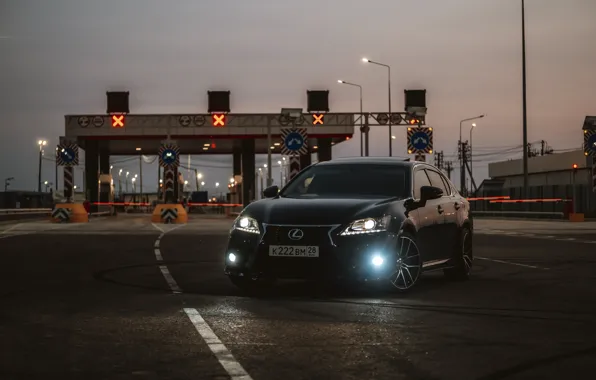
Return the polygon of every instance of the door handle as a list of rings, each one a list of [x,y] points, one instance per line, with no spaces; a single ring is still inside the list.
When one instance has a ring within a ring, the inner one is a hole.
[[[455,202],[454,206],[456,210],[459,210],[461,208],[461,204],[459,202]]]
[[[441,205],[440,205],[438,206],[437,207],[438,213],[441,214],[444,212],[444,211]]]

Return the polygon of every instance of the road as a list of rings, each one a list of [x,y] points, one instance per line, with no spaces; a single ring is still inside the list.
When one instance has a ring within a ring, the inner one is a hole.
[[[262,297],[245,297],[222,275],[224,245],[231,220],[194,218],[184,226],[151,225],[148,215],[93,219],[90,224],[52,224],[33,222],[0,225],[1,288],[0,295],[0,378],[4,380],[61,378],[110,380],[115,379],[308,379],[447,379],[466,380],[592,378],[596,365],[596,226],[592,223],[537,222],[477,220],[474,252],[477,258],[472,281],[455,283],[444,280],[441,274],[428,274],[417,289],[403,296],[370,288],[364,289],[322,290],[305,283],[286,283]]]

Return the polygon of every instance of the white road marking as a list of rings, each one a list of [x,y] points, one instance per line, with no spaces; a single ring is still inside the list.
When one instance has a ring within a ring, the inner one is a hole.
[[[154,249],[154,253],[156,257],[157,261],[163,261],[163,258],[159,249]]]
[[[154,223],[152,223],[152,226],[158,230],[163,233],[165,233],[165,232],[161,227]]]
[[[22,223],[18,223],[14,225],[7,229],[2,231],[2,234],[6,234],[18,227],[20,227]]]
[[[165,265],[160,265],[159,267],[162,274],[170,288],[174,294],[178,294],[182,293],[182,291],[172,276],[168,269]]]
[[[252,378],[221,341],[195,308],[185,308],[184,311],[187,315],[194,326],[224,369],[229,375],[231,380],[252,380]]]
[[[523,264],[507,261],[500,260],[487,258],[485,257],[480,257],[476,256],[475,258],[477,259],[489,261],[503,264],[507,264],[517,266],[535,269],[548,270],[549,268],[540,267],[529,265]]]
[[[155,228],[162,232],[157,238],[154,244],[154,254],[158,262],[163,262],[163,257],[160,250],[160,241],[167,233],[179,228],[183,227],[185,225],[179,225],[169,230],[165,231],[159,226],[153,223],[152,224]],[[160,265],[160,270],[162,274],[168,285],[174,294],[179,294],[183,292],[174,279],[166,265]]]

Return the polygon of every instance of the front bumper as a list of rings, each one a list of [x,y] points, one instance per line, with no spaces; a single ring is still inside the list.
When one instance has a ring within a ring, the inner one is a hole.
[[[397,235],[389,232],[346,236],[341,236],[335,231],[337,226],[329,226],[329,233],[324,234],[316,241],[311,241],[306,244],[298,244],[294,242],[272,240],[266,233],[259,235],[237,230],[231,232],[225,255],[225,274],[235,276],[245,276],[253,278],[312,279],[344,279],[360,281],[386,278],[393,273],[397,250]],[[269,245],[281,245],[310,246],[315,245],[319,247],[319,257],[278,257],[269,255]],[[229,260],[232,253],[235,261]]]

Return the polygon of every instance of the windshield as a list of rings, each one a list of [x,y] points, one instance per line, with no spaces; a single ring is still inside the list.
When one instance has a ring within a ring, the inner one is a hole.
[[[315,165],[303,172],[281,192],[279,196],[292,198],[305,197],[323,197],[388,198],[392,197],[407,198],[409,190],[408,168],[394,165],[382,165],[360,164],[349,165],[345,164],[335,165]]]

